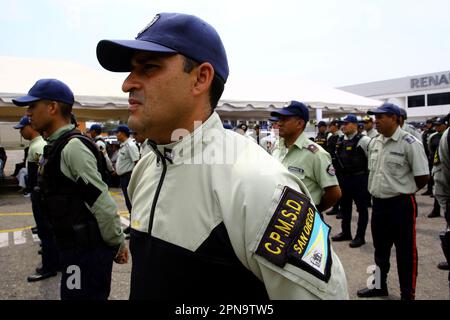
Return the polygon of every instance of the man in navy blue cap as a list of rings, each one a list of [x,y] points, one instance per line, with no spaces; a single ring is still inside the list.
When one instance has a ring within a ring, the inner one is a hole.
[[[433,166],[439,164],[439,158],[438,151],[440,142],[443,135],[448,126],[447,118],[441,117],[436,119],[433,123],[435,127],[436,132],[430,135],[429,139],[428,144],[429,155],[428,160]],[[435,197],[433,208],[431,212],[429,213],[427,217],[430,218],[440,217],[440,213],[441,209],[438,201]]]
[[[342,192],[342,196],[339,203],[342,217],[341,227],[342,229],[340,233],[332,237],[332,241],[342,241],[351,240],[350,247],[354,248],[359,247],[365,244],[365,235],[368,222],[368,189],[367,185],[368,181],[367,148],[370,139],[357,131],[358,125],[358,118],[353,114],[348,114],[342,121],[342,130],[344,135],[338,138],[335,149],[335,154],[336,170]],[[358,225],[355,237],[352,240],[351,229],[352,205],[353,201],[355,202],[358,214]]]
[[[327,125],[325,121],[319,121],[317,125],[318,131],[318,132],[314,140],[314,142],[321,146],[323,148],[327,151]]]
[[[291,101],[287,106],[280,110],[271,113],[271,116],[275,116],[279,118],[278,122],[280,138],[277,148],[273,151],[272,155],[282,163],[287,169],[298,177],[305,184],[311,195],[312,199],[316,205],[319,211],[323,212],[334,205],[340,199],[341,193],[332,163],[330,155],[320,146],[316,143],[309,140],[303,132],[309,119],[309,111],[306,105],[297,101]]]
[[[335,119],[328,123],[328,127],[327,144],[327,149],[332,159],[332,163],[335,169],[339,165],[336,161],[336,156],[335,151],[337,142],[339,138],[344,135],[340,128],[341,128],[341,120]],[[332,210],[326,212],[327,215],[336,215],[336,219],[343,219],[340,210],[340,200],[333,206]],[[336,170],[336,176],[339,182],[339,174]]]
[[[428,164],[422,143],[413,136],[400,128],[400,120],[401,112],[399,107],[391,103],[385,103],[379,107],[368,112],[369,115],[375,115],[376,127],[380,135],[370,141],[369,148],[369,179],[368,186],[373,200],[371,226],[375,251],[374,255],[379,277],[375,277],[380,280],[356,292],[359,297],[388,296],[387,276],[390,268],[390,256],[391,248],[395,243],[396,251],[398,272],[400,284],[401,298],[407,300],[415,299],[415,293],[418,261],[416,241],[416,228],[417,206],[414,194],[427,184],[429,176]]]
[[[132,210],[132,205],[129,199],[128,193],[127,189],[129,184],[132,172],[140,157],[139,150],[135,142],[130,138],[131,132],[127,125],[122,124],[118,126],[115,130],[117,138],[120,143],[120,148],[115,167],[115,173],[119,176],[120,184],[125,200],[126,205],[130,215]],[[130,232],[130,227],[128,226],[123,232],[128,235]]]
[[[429,146],[428,142],[431,135],[437,131],[434,128],[434,122],[437,118],[430,118],[426,120],[425,128],[422,134],[422,143],[424,146],[426,155],[429,160],[429,165],[430,173],[433,167],[433,163],[432,159],[430,162]],[[426,195],[433,196],[433,191],[434,179],[430,178],[428,183],[427,185],[427,189],[426,191],[422,193],[422,195]]]
[[[110,183],[111,175],[113,174],[115,170],[109,157],[107,152],[107,148],[106,143],[102,135],[101,136],[102,130],[102,126],[99,124],[94,123],[96,124],[92,124],[87,133],[88,133],[98,147],[99,149],[102,153],[105,160],[106,168],[107,169],[105,173],[107,176],[106,178],[109,186]]]
[[[437,267],[442,270],[450,270],[450,137],[449,133],[450,129],[447,128],[443,134],[435,157],[436,159],[433,169],[433,176],[435,183],[434,194],[440,205],[444,210],[444,215],[446,222],[446,226],[443,232],[440,233],[441,245],[445,257],[445,261],[439,263]],[[450,119],[450,112],[445,118],[441,118],[436,122],[440,125],[446,121],[448,127]],[[450,271],[448,275],[449,287],[450,285]]]
[[[313,208],[308,216],[324,233],[324,237],[317,239],[323,254],[304,259],[310,268],[301,263],[298,257],[308,254],[300,249],[288,260],[288,254],[278,255],[279,244],[269,237],[277,216],[282,213],[272,205],[280,202],[279,208],[290,200],[302,198],[302,208],[312,207],[303,184],[259,146],[245,137],[223,127],[221,118],[214,110],[221,96],[228,77],[228,61],[220,36],[212,26],[195,16],[178,13],[159,13],[134,40],[101,40],[97,47],[97,56],[101,65],[108,70],[129,73],[121,89],[129,94],[129,127],[147,139],[153,152],[140,159],[133,171],[128,189],[132,205],[130,245],[132,256],[130,299],[225,299],[231,296],[237,299],[252,297],[255,301],[269,298],[306,299],[347,298],[346,282],[341,263],[328,244],[329,228],[321,222],[320,214]],[[287,235],[291,243],[300,233],[298,228]],[[306,213],[292,224],[306,223]],[[333,268],[328,268],[332,256]],[[261,172],[267,169],[271,174]]]
[[[27,178],[27,186],[31,193],[32,212],[36,222],[37,234],[41,241],[42,245],[42,266],[36,269],[35,273],[26,279],[30,282],[39,281],[57,275],[57,271],[59,267],[59,263],[58,252],[53,239],[53,234],[44,218],[44,214],[41,207],[39,199],[39,194],[36,188],[38,184],[38,171],[40,159],[43,154],[46,143],[38,131],[32,128],[29,117],[25,115],[14,128],[19,129],[23,138],[30,141],[28,153],[26,161]]]
[[[29,90],[28,95],[12,100],[18,106],[28,106],[27,114],[30,118],[32,127],[37,131],[46,133],[48,144],[44,149],[42,165],[38,179],[39,198],[45,221],[50,225],[60,254],[60,263],[62,271],[61,284],[61,300],[87,299],[95,299],[106,300],[110,294],[111,277],[113,260],[119,263],[127,263],[128,253],[121,227],[120,219],[117,213],[117,206],[109,193],[107,185],[102,181],[101,172],[100,152],[93,142],[79,131],[71,124],[74,95],[66,84],[56,79],[41,79]]]

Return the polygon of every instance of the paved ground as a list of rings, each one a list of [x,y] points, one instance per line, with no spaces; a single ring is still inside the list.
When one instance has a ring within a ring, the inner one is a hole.
[[[37,253],[39,247],[38,240],[32,236],[31,231],[27,228],[34,225],[29,198],[24,198],[20,193],[0,193],[0,299],[59,299],[59,276],[35,283],[27,283],[26,279],[40,263],[40,257]],[[437,263],[444,259],[438,237],[439,232],[444,229],[445,221],[443,217],[430,219],[425,216],[431,211],[433,199],[427,196],[417,196],[419,214],[417,221],[417,242],[419,254],[419,261],[417,291],[417,299],[428,300],[449,299],[449,291],[447,279],[447,273],[436,268]],[[373,248],[369,224],[368,234],[366,238],[367,244],[359,248],[353,249],[348,246],[348,242],[332,244],[346,269],[351,299],[357,299],[356,291],[365,286],[368,277],[367,268],[373,264]],[[127,299],[129,294],[129,283],[131,264],[121,265],[114,264],[112,287],[110,299]],[[400,297],[395,255],[395,249],[392,250],[391,269],[388,283],[390,294],[386,299],[396,300]],[[122,220],[125,224],[127,219],[123,198],[119,189],[110,189],[111,193],[116,200],[123,216]],[[11,174],[14,163],[20,160],[20,152],[8,152],[10,166],[6,168],[7,174]],[[340,231],[340,221],[333,216],[326,216],[326,220],[332,227],[332,236]],[[353,231],[357,228],[353,220]]]

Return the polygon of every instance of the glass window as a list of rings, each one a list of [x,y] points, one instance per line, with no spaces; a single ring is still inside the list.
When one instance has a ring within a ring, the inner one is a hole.
[[[444,92],[446,93],[428,94],[428,106],[443,105],[449,105],[450,103],[450,92]]]
[[[415,96],[409,96],[408,99],[408,108],[420,107],[424,107],[425,105],[425,96],[423,95],[417,95]]]

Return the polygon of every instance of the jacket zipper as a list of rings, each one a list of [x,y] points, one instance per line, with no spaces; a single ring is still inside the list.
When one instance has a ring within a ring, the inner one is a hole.
[[[153,150],[157,157],[157,163],[161,162],[163,166],[162,171],[162,172],[155,195],[153,199],[153,202],[151,208],[149,223],[148,232],[149,236],[151,236],[151,233],[153,225],[154,215],[157,203],[162,187],[165,177],[167,170],[167,161],[165,157],[158,149],[156,143],[150,140],[148,140],[148,144]]]

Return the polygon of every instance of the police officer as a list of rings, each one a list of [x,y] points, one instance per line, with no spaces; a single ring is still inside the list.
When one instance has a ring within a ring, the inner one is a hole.
[[[341,122],[338,120],[332,120],[328,125],[328,131],[329,133],[327,137],[327,150],[331,157],[333,166],[335,169],[337,165],[335,155],[335,150],[337,142],[340,136],[344,135],[340,128]],[[340,207],[340,198],[337,203],[333,206],[332,210],[326,212],[327,215],[337,215],[336,218],[341,218]],[[336,176],[339,182],[339,174],[340,173],[336,172]]]
[[[106,143],[102,135],[101,136],[102,130],[102,129],[101,125],[97,124],[92,124],[88,132],[91,137],[100,150],[103,154],[105,159],[108,172],[111,174],[114,172],[114,167],[113,169],[112,163],[108,155],[107,150]]]
[[[338,139],[335,150],[336,168],[339,175],[339,181],[342,191],[342,196],[340,203],[342,218],[341,226],[342,232],[331,238],[334,241],[342,241],[351,240],[350,247],[354,248],[362,246],[365,242],[365,236],[368,220],[368,194],[368,177],[367,148],[370,138],[357,132],[358,120],[354,114],[349,114],[343,120],[342,129],[345,135]],[[358,213],[358,225],[355,237],[352,239],[351,231],[352,201],[355,201]]]
[[[425,152],[428,159],[430,159],[429,150],[429,137],[435,132],[433,123],[435,119],[427,119],[425,128],[422,134],[422,142],[425,148]],[[421,195],[432,195],[433,193],[433,179],[431,176],[427,185],[427,190]],[[433,167],[433,162],[429,160],[429,169],[431,173],[431,171]]]
[[[400,125],[401,129],[409,133],[415,137],[420,141],[422,140],[421,134],[415,127],[405,122],[407,119],[407,113],[405,109],[401,108],[400,109],[401,114],[400,119]]]
[[[433,166],[437,164],[439,160],[437,152],[438,150],[440,141],[444,132],[447,128],[448,124],[446,118],[441,117],[437,119],[434,123],[436,130],[436,132],[430,135],[429,140],[428,146],[429,152],[429,156],[428,160]],[[440,206],[438,201],[435,197],[432,211],[428,214],[428,218],[440,217]]]
[[[130,138],[131,132],[127,125],[122,124],[115,129],[117,138],[120,143],[120,147],[118,156],[115,167],[116,173],[119,177],[120,181],[120,185],[124,196],[126,205],[130,215],[131,215],[132,205],[129,199],[128,192],[127,190],[131,176],[133,170],[140,157],[139,150],[135,142]],[[130,233],[130,227],[128,226],[124,231],[125,235]]]
[[[317,123],[318,131],[317,135],[314,139],[314,142],[320,146],[325,150],[326,150],[327,146],[327,134],[326,129],[327,131],[327,125],[325,121],[319,121],[318,125]]]
[[[271,114],[279,119],[278,123],[280,138],[279,144],[272,154],[278,160],[291,172],[297,176],[305,185],[309,191],[316,206],[321,213],[331,207],[339,200],[341,193],[334,168],[330,156],[322,147],[308,139],[304,133],[305,126],[309,120],[309,115],[308,108],[303,103],[296,101],[292,101],[284,108]]]
[[[229,72],[225,50],[218,34],[208,23],[194,16],[176,13],[159,13],[134,41],[102,40],[97,47],[97,56],[102,66],[111,71],[130,71],[121,88],[130,95],[128,126],[148,137],[153,152],[139,161],[133,172],[129,187],[129,193],[132,204],[132,224],[130,246],[132,261],[130,299],[225,299],[231,297],[238,299],[251,297],[255,300],[268,299],[343,299],[348,297],[345,276],[339,259],[328,245],[328,228],[303,192],[308,193],[302,182],[259,146],[241,135],[223,128],[222,121],[214,109],[221,96]],[[312,249],[306,252],[306,241],[309,236]],[[310,233],[313,223],[317,228],[318,234]],[[300,264],[299,257],[305,257]]]
[[[28,106],[28,114],[32,125],[36,130],[47,134],[48,145],[44,148],[43,163],[40,169],[39,185],[40,199],[45,219],[51,226],[59,251],[62,270],[61,285],[61,299],[107,299],[109,295],[113,260],[124,264],[127,260],[127,251],[116,206],[108,191],[106,184],[102,181],[99,169],[99,151],[90,139],[83,135],[70,124],[72,107],[74,100],[73,93],[67,85],[57,79],[41,79],[29,90],[28,95],[12,100],[18,106]]]
[[[374,128],[374,123],[372,117],[368,116],[365,116],[362,121],[364,125],[365,134],[370,138],[373,138],[377,136],[378,135],[378,131]]]
[[[414,194],[427,184],[428,176],[428,165],[424,149],[420,141],[400,128],[400,107],[390,103],[386,103],[373,110],[369,110],[368,114],[375,115],[376,126],[380,134],[377,138],[373,139],[369,145],[369,190],[373,197],[372,217],[371,222],[373,241],[375,249],[375,262],[379,270],[380,282],[356,292],[359,297],[388,296],[387,277],[390,267],[389,259],[392,245],[395,243],[401,295],[402,299],[414,299],[417,275],[416,219],[417,213],[417,205]]]
[[[438,264],[438,268],[444,270],[450,270],[450,192],[450,140],[449,129],[446,129],[440,142],[433,171],[433,175],[435,182],[435,188],[434,192],[435,196],[442,208],[444,208],[446,223],[446,230],[440,234],[441,244],[446,259],[447,260]],[[450,119],[450,114],[446,116],[447,123]],[[450,288],[450,272],[448,276],[449,284],[449,290]]]
[[[42,266],[35,269],[36,273],[31,275],[27,278],[28,282],[39,281],[57,275],[57,271],[59,267],[59,259],[57,250],[53,239],[53,235],[48,225],[44,219],[39,200],[39,196],[36,189],[37,183],[39,162],[44,150],[46,143],[42,136],[35,130],[32,127],[28,116],[24,116],[14,128],[19,129],[23,138],[30,141],[29,149],[26,160],[27,176],[27,186],[31,193],[32,212],[37,225],[37,235],[41,241],[42,247],[41,251],[42,255]]]

